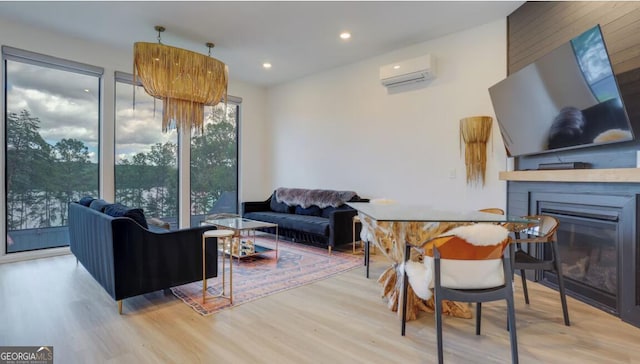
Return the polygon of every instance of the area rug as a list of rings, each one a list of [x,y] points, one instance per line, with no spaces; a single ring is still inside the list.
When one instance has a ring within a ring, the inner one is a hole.
[[[221,261],[218,262],[219,270],[218,277],[207,279],[207,297],[205,303],[202,302],[202,281],[195,282],[172,288],[173,294],[202,315],[207,316],[229,307],[236,306],[270,295],[321,280],[363,265],[362,256],[335,251],[329,256],[327,248],[321,248],[280,240],[278,247],[278,259],[276,263],[274,251],[243,259],[239,262],[235,258],[233,264],[233,306],[228,299],[216,296],[220,294],[222,287]],[[258,244],[271,248],[275,248],[275,239],[267,235],[263,235],[256,238]],[[228,294],[229,265],[227,259],[226,266],[226,293]]]

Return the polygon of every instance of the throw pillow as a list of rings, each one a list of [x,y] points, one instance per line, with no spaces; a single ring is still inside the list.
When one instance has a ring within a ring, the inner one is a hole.
[[[287,204],[279,202],[278,203],[274,194],[271,199],[270,203],[270,207],[272,211],[276,212],[285,213],[290,213],[290,208]]]
[[[321,216],[326,218],[330,218],[330,216],[336,209],[336,208],[332,206],[330,206],[323,208],[321,211]]]
[[[144,228],[148,230],[148,225],[142,209],[136,208],[129,208],[119,203],[115,203],[105,206],[104,213],[110,216],[117,217],[128,217],[132,219]]]
[[[110,203],[102,199],[96,199],[91,202],[89,206],[90,208],[100,212],[104,212],[105,207],[108,205],[110,205]]]
[[[110,216],[117,217],[122,217],[128,208],[125,206],[119,203],[108,204],[104,209],[104,213]]]
[[[86,196],[82,198],[77,202],[80,204],[84,206],[90,207],[91,202],[95,200],[95,198],[88,196]]]
[[[143,227],[143,228],[148,229],[148,226],[143,210],[139,208],[131,208],[125,213],[124,217],[128,217],[131,218]]]
[[[295,214],[300,215],[317,216],[321,216],[321,210],[318,206],[314,205],[311,206],[307,208],[303,208],[299,205],[298,204],[295,208]]]

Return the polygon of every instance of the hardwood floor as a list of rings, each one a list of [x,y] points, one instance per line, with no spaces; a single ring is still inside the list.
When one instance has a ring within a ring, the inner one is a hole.
[[[124,300],[123,315],[118,315],[116,304],[72,256],[69,255],[0,265],[0,345],[54,345],[55,363],[402,363],[436,363],[436,347],[433,315],[422,313],[419,319],[408,323],[406,337],[401,337],[399,316],[387,309],[375,278],[366,279],[361,268],[312,284],[247,303],[208,317],[202,317],[166,290]],[[568,302],[572,327],[563,326],[559,297],[556,292],[537,284],[531,284],[530,293],[532,301],[529,307],[524,304],[520,285],[516,285],[516,309],[520,363],[640,363],[640,330],[610,315],[570,298]],[[482,336],[474,335],[474,320],[444,317],[444,349],[446,363],[509,363],[509,341],[503,302],[483,304]],[[387,265],[382,255],[372,256],[372,277],[377,277]]]

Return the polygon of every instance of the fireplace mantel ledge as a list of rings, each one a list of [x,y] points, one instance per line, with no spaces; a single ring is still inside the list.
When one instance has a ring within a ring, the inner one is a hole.
[[[539,170],[505,171],[499,172],[499,179],[506,181],[528,181],[551,182],[598,182],[621,183],[640,183],[640,168],[615,168],[611,169],[583,169],[561,170]]]

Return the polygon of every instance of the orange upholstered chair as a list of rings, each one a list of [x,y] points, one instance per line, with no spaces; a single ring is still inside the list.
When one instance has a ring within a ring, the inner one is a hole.
[[[457,227],[429,241],[424,247],[424,269],[417,275],[416,262],[404,264],[408,279],[404,279],[405,290],[408,281],[418,296],[424,299],[429,299],[426,288],[433,286],[435,307],[438,354],[439,363],[443,363],[442,320],[442,301],[476,302],[476,334],[480,335],[482,302],[496,301],[504,299],[507,303],[507,315],[510,334],[512,362],[518,363],[517,344],[511,268],[509,253],[505,256],[504,251],[510,242],[509,231],[500,225],[484,223]],[[406,310],[406,302],[403,302],[403,310]]]

